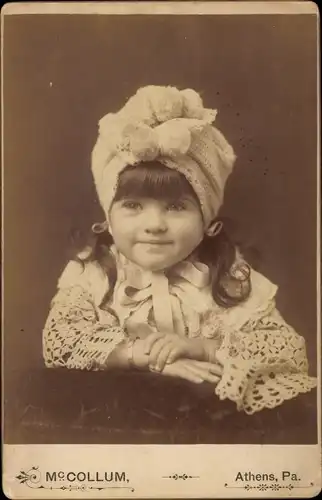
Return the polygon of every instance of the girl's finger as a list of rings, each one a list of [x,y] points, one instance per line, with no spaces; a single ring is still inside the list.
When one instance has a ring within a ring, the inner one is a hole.
[[[165,346],[164,344],[159,352],[156,362],[156,370],[158,371],[162,371],[169,358],[169,354],[173,351],[173,346],[169,343],[165,344]]]
[[[190,382],[200,384],[204,381],[201,377],[187,370],[182,369],[181,376],[180,374],[181,378],[182,378]],[[171,366],[170,364],[169,366]]]
[[[175,362],[179,357],[183,355],[182,348],[181,348],[178,346],[174,346],[170,351],[168,357],[166,361],[167,364]]]
[[[185,358],[184,362],[188,364],[186,365],[192,368],[190,369],[194,369],[201,373],[208,373],[215,376],[220,377],[222,374],[222,370],[211,363],[205,362],[200,362],[196,360],[186,359]]]
[[[203,368],[208,370],[211,373],[215,375],[222,376],[223,372],[223,367],[218,364],[213,363],[209,362],[200,361],[194,360],[189,360],[191,363],[197,367]]]
[[[192,360],[184,360],[185,365],[187,369],[188,370],[192,373],[200,377],[205,381],[212,383],[218,383],[220,379],[219,375],[215,375],[210,372],[208,367],[195,365]]]
[[[165,365],[164,370],[163,368],[162,374],[170,376],[182,378],[189,381],[193,383],[197,383],[199,384],[203,382],[203,379],[199,376],[193,373],[185,368],[184,365],[178,365],[175,361],[175,363],[167,365]]]
[[[216,384],[220,381],[220,377],[219,377],[216,375],[214,375],[205,370],[200,370],[192,367],[188,369],[192,371],[190,372],[193,373],[202,378],[204,382],[205,381],[210,383],[214,383]]]
[[[165,365],[164,371],[169,370],[173,370],[173,372],[182,378],[195,383],[200,383],[204,382],[204,378],[194,370],[192,370],[188,363],[185,362],[190,360],[180,359],[169,365]]]
[[[160,354],[163,348],[166,348],[166,346],[172,345],[169,343],[169,339],[161,337],[161,338],[157,339],[153,345],[150,351],[149,358],[149,365],[155,369],[157,370],[157,361]]]
[[[161,338],[162,338],[162,333],[161,335],[158,331],[157,333],[153,333],[148,336],[144,341],[144,352],[145,354],[149,354],[155,342]]]

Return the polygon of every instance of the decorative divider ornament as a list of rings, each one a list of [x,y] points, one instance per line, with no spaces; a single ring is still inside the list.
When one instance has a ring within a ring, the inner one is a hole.
[[[235,486],[231,486],[226,483],[224,484],[225,488],[232,489],[243,489],[247,491],[256,490],[264,492],[269,490],[274,491],[287,490],[291,491],[294,489],[305,489],[310,488],[314,486],[314,485],[313,481],[312,483],[311,481],[309,485],[301,486],[294,486],[294,485],[290,483],[286,485],[277,483],[273,483],[269,484],[265,483],[261,483],[256,485],[252,485],[248,483],[244,485]]]
[[[175,474],[168,476],[162,476],[163,479],[173,479],[177,481],[179,479],[184,480],[184,481],[188,479],[198,479],[201,477],[199,476],[193,476],[185,474],[185,473],[180,475],[180,474],[175,473],[177,474]]]

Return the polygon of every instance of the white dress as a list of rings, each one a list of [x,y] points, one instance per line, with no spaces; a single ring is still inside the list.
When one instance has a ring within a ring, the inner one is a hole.
[[[64,367],[74,369],[99,370],[106,369],[108,357],[118,344],[131,337],[142,337],[156,330],[165,331],[170,320],[171,328],[180,336],[212,338],[218,343],[217,359],[223,368],[222,378],[214,388],[214,393],[222,400],[227,398],[235,402],[238,409],[250,414],[266,408],[273,408],[301,393],[307,392],[316,386],[316,379],[309,376],[304,338],[299,335],[285,321],[274,305],[277,287],[259,273],[251,270],[251,294],[246,301],[230,308],[224,308],[215,303],[210,292],[208,269],[202,263],[187,261],[179,264],[169,276],[154,283],[151,274],[144,272],[119,255],[117,259],[117,281],[111,298],[107,303],[104,299],[109,289],[109,281],[106,273],[97,262],[82,264],[72,260],[68,263],[58,282],[58,290],[52,301],[50,311],[43,332],[43,356],[47,367]]]

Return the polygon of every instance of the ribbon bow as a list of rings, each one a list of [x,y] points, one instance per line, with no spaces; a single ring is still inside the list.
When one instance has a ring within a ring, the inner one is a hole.
[[[122,326],[127,328],[129,332],[137,331],[137,336],[144,336],[144,332],[152,332],[149,323],[154,323],[157,330],[162,333],[177,333],[181,335],[198,336],[200,328],[199,316],[209,308],[205,295],[199,292],[209,284],[209,270],[206,265],[198,262],[184,261],[171,268],[167,275],[164,271],[156,272],[143,271],[133,265],[123,267],[123,277],[115,288],[113,307],[119,318]]]

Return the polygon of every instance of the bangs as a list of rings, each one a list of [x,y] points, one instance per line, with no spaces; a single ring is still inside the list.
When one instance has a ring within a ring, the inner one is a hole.
[[[137,197],[158,199],[159,200],[172,200],[180,198],[187,195],[193,197],[199,205],[199,201],[192,187],[182,174],[163,165],[157,162],[146,162],[136,166],[129,166],[120,174],[116,194],[113,201],[118,201],[124,198]]]

